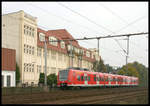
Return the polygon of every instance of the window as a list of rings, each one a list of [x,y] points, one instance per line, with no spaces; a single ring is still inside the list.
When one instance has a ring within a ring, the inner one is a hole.
[[[88,81],[90,81],[90,76],[88,76]]]
[[[94,75],[94,81],[96,81],[96,75]]]
[[[31,64],[29,64],[29,70],[31,73]]]
[[[1,79],[2,83],[2,87],[4,87],[4,75],[2,75],[2,81]]]
[[[39,33],[39,40],[41,41],[45,41],[45,34],[43,33]]]
[[[85,75],[84,80],[87,81],[87,76],[86,77]]]
[[[100,78],[101,81],[104,81],[104,77],[102,75]]]
[[[90,57],[90,52],[88,51],[86,51],[86,56],[89,57]]]
[[[7,87],[10,87],[11,85],[11,76],[9,74],[7,77]]]
[[[62,40],[61,42],[60,45],[61,43],[61,48],[65,48],[65,44]]]
[[[84,81],[84,77],[82,75],[81,77],[81,81]]]
[[[34,47],[32,47],[32,55],[34,55]]]
[[[28,73],[28,64],[26,64],[26,69]]]
[[[57,46],[58,42],[54,42],[52,41],[57,41],[57,38],[51,36],[50,38],[49,36],[49,43],[52,45]]]
[[[29,54],[31,54],[31,46],[29,46]]]
[[[26,53],[26,44],[24,44],[24,53]]]
[[[98,75],[96,78],[97,82],[98,81],[100,80]]]
[[[26,53],[28,53],[28,49],[29,47],[30,46],[26,45],[27,49],[26,47]]]
[[[32,72],[34,72],[34,64],[32,64]]]
[[[108,81],[108,77],[103,78],[106,80],[104,81]]]
[[[80,75],[78,75],[77,78],[78,81],[80,81]]]

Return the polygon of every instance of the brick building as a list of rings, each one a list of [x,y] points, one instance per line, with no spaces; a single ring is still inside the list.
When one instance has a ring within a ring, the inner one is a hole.
[[[2,61],[1,59],[2,63],[1,61],[2,65],[2,75],[1,79],[2,83],[2,87],[12,87],[16,86],[16,82],[15,84],[16,80],[16,77],[15,79],[16,74],[15,69],[16,71],[16,54],[15,50],[12,49],[2,48]]]

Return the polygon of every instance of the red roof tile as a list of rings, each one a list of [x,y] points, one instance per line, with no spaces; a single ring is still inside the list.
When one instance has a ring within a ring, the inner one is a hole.
[[[40,31],[41,32],[45,34],[46,36],[46,41],[48,41],[48,37],[50,36],[54,36],[55,37],[59,40],[74,39],[70,33],[68,33],[66,29],[51,30],[45,31],[39,28],[38,29],[38,35]],[[48,43],[47,46],[47,48],[60,52],[67,54],[67,46],[65,46],[65,49],[61,48],[60,46],[60,42],[58,42],[58,46],[55,46]],[[84,53],[83,58],[83,59],[93,62],[96,60],[91,58],[90,59],[91,56],[91,51],[85,48],[81,47],[78,43],[78,41],[72,41],[72,45],[78,48],[80,48],[84,49],[84,52],[86,51],[89,51],[90,52],[90,57],[87,57],[86,57],[85,53]],[[39,37],[38,36],[37,45],[39,45],[37,46],[44,47],[44,42],[39,41]],[[65,45],[69,44],[69,41],[65,41]]]

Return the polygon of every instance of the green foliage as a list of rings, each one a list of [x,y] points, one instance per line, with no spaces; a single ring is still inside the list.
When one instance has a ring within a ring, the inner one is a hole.
[[[20,72],[18,64],[16,62],[16,83],[17,85],[20,81]]]
[[[51,74],[47,76],[47,84],[51,86],[54,84],[56,85],[57,83],[57,75],[55,74]]]
[[[96,72],[107,72],[106,67],[104,64],[104,62],[101,58],[100,61],[95,61],[93,64],[93,70]]]
[[[47,76],[47,85],[53,86],[51,85],[56,84],[57,84],[57,75],[55,74],[51,74]],[[40,73],[39,82],[40,84],[44,84],[45,76],[45,74],[44,73]]]
[[[147,86],[148,84],[148,68],[147,68],[143,65],[137,62],[132,62],[134,63],[128,63],[127,66],[123,66],[118,72],[118,74],[122,75],[135,76],[139,78],[139,85],[142,86]]]
[[[132,76],[139,77],[139,74],[136,68],[131,65],[131,63],[128,64],[122,67],[120,71],[118,71],[118,74],[123,75]]]
[[[122,68],[119,72],[118,70],[118,74],[121,75],[125,75],[125,72]]]
[[[44,73],[40,73],[39,82],[39,83],[44,84],[45,73],[44,75]]]

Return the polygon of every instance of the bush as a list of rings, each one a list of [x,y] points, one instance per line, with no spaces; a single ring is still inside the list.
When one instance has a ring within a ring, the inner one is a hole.
[[[57,75],[55,74],[51,74],[47,76],[47,84],[51,86],[52,87],[54,87],[54,85],[57,85]]]

